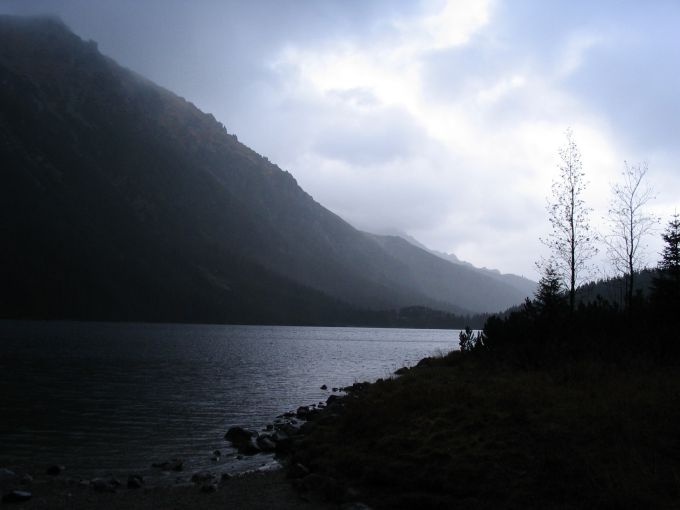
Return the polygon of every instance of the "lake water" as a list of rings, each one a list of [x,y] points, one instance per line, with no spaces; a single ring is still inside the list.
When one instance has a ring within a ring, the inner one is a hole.
[[[222,436],[230,426],[239,425],[260,429],[284,412],[327,399],[331,392],[319,389],[346,386],[355,382],[387,377],[398,367],[412,365],[423,357],[453,349],[458,345],[458,331],[448,330],[242,326],[0,321],[0,467],[66,465],[70,476],[121,475],[138,472],[159,482],[177,478],[150,468],[151,463],[179,457],[185,461],[184,478],[197,471],[232,472],[272,465],[272,456],[260,455],[239,460]],[[218,448],[224,454],[218,462],[211,461],[212,452]]]

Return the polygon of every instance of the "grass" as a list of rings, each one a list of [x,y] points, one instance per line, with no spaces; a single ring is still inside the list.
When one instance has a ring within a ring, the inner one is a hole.
[[[680,507],[680,368],[643,366],[625,367],[584,361],[553,369],[521,370],[454,352],[411,370],[399,378],[379,381],[360,390],[350,391],[338,413],[330,408],[298,449],[294,457],[315,471],[340,480],[359,490],[367,503],[376,508],[568,508],[628,509]]]

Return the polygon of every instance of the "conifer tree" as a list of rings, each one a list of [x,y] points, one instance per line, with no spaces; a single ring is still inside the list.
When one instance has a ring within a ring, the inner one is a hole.
[[[653,301],[658,308],[672,311],[674,313],[680,313],[680,216],[676,213],[669,222],[666,229],[662,235],[665,244],[661,254],[662,258],[658,267],[658,273],[653,282],[652,295]]]

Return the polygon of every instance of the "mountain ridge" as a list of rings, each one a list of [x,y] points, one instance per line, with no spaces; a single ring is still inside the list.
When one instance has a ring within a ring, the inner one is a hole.
[[[95,42],[85,42],[54,18],[20,18],[0,15],[0,153],[3,163],[2,234],[10,248],[1,257],[3,280],[9,282],[0,293],[0,313],[8,317],[110,318],[226,322],[329,323],[344,322],[358,310],[386,310],[419,305],[454,313],[498,311],[523,299],[506,289],[470,300],[465,296],[477,287],[492,288],[492,279],[482,278],[474,285],[459,285],[455,280],[472,276],[454,264],[442,265],[424,251],[410,252],[401,245],[397,256],[384,248],[387,242],[359,231],[317,202],[298,185],[294,177],[244,145],[211,115],[201,112],[193,104],[100,54]],[[446,279],[446,289],[430,283]]]

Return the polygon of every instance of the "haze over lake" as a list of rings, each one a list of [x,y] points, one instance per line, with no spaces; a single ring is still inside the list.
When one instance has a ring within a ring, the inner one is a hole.
[[[239,460],[223,437],[226,430],[236,424],[260,429],[281,413],[328,399],[332,388],[388,376],[399,367],[413,364],[426,356],[457,347],[458,331],[446,330],[142,324],[55,322],[4,322],[0,323],[0,403],[4,416],[0,424],[3,447],[0,453],[0,465],[43,464],[65,464],[72,476],[140,472],[174,482],[176,473],[168,477],[150,468],[152,463],[178,457],[185,461],[183,476],[202,469],[228,472],[256,468],[272,462],[271,456],[260,455]],[[212,451],[218,449],[224,454],[219,462],[211,461]]]

